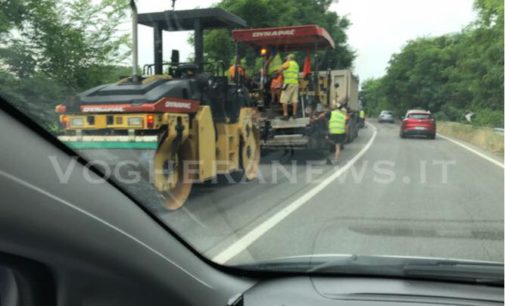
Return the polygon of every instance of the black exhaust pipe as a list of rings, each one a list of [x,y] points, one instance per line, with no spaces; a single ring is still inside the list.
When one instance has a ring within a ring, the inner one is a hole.
[[[140,81],[140,77],[138,69],[138,15],[137,8],[135,2],[135,0],[130,0],[130,4],[132,21],[132,73],[132,81],[136,83]]]

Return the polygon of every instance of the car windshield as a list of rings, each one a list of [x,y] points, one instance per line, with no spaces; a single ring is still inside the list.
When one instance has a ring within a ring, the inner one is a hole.
[[[4,0],[0,2],[0,91],[3,105],[13,105],[88,162],[83,170],[53,156],[40,156],[40,163],[50,163],[58,177],[60,188],[67,188],[68,173],[79,172],[89,184],[113,184],[173,230],[193,251],[218,264],[248,270],[341,273],[344,266],[355,272],[375,274],[405,273],[406,260],[427,261],[426,267],[440,274],[440,260],[465,262],[480,271],[482,263],[502,265],[504,256],[503,31],[504,6],[502,1],[466,0],[355,1],[193,0],[178,1],[118,0]],[[438,121],[394,120],[393,116],[420,119],[434,118]],[[107,180],[98,180],[90,172],[91,167]]]

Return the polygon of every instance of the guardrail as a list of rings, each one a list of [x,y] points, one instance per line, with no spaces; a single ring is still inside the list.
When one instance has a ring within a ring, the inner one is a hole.
[[[441,134],[461,140],[465,141],[483,149],[495,153],[504,153],[504,144],[503,129],[496,129],[485,127],[474,127],[470,125],[453,122],[442,122],[437,122],[437,129]]]

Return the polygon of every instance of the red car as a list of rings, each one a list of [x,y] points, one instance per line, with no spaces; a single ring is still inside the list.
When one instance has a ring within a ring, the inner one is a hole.
[[[422,110],[409,110],[406,115],[402,122],[400,132],[400,137],[403,138],[407,136],[425,136],[431,139],[435,139],[436,135],[436,122],[434,118],[430,112]]]

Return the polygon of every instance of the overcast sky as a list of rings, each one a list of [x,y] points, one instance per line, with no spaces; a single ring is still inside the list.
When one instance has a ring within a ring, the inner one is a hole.
[[[476,16],[472,8],[473,0],[340,0],[330,7],[331,10],[348,17],[352,24],[347,32],[349,45],[358,53],[354,65],[354,72],[363,80],[372,77],[379,77],[383,75],[391,55],[400,51],[402,46],[409,40],[422,36],[434,36],[447,33],[457,32],[474,20]],[[180,49],[182,60],[194,50],[187,42],[190,32],[164,33],[164,59],[169,60],[171,49],[175,48]],[[141,64],[153,62],[152,35],[151,29],[140,25],[139,31],[140,41],[139,55]],[[171,0],[137,0],[139,12],[151,12],[171,9]],[[212,0],[178,0],[176,4],[176,9],[206,8],[220,1]]]

